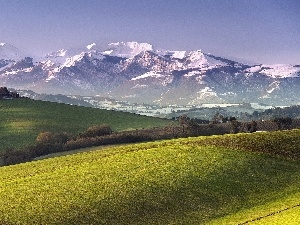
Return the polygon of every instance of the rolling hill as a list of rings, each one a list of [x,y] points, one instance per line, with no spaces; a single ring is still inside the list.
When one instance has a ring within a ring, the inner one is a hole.
[[[90,126],[102,124],[109,124],[114,131],[128,130],[132,129],[153,127],[158,126],[163,126],[169,123],[170,121],[162,119],[115,111],[104,110],[86,107],[82,107],[63,104],[39,101],[28,99],[14,99],[12,100],[0,100],[0,150],[8,148],[18,148],[33,144],[38,134],[43,131],[58,132],[66,132],[76,134],[85,130]]]
[[[54,158],[0,168],[0,224],[144,224],[246,224],[252,222],[256,224],[299,224],[300,175],[299,152],[299,138],[300,130],[292,130],[269,133],[243,134],[219,136],[190,138],[130,145]],[[298,157],[290,157],[290,152],[297,153],[292,155]],[[284,222],[279,215],[284,215]],[[262,145],[265,153],[261,153]],[[273,154],[274,148],[277,152]]]

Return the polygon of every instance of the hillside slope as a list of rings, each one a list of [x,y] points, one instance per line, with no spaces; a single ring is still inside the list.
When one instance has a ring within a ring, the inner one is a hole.
[[[221,136],[182,139],[126,146],[98,151],[89,152],[0,168],[0,223],[9,224],[138,224],[241,224],[279,211],[290,207],[289,218],[293,218],[296,222],[287,224],[298,224],[299,222],[293,213],[299,211],[295,206],[299,205],[300,191],[300,168],[299,159],[295,161],[266,154],[235,150],[223,147],[213,147],[200,145],[207,139],[214,139],[218,140]],[[299,135],[299,131],[284,132],[276,137],[282,142],[289,142],[292,136]],[[266,133],[260,134],[260,141],[268,148],[268,142],[276,141]],[[247,143],[249,134],[241,135],[225,135],[234,141],[237,137]],[[290,143],[291,149],[296,149],[299,145],[298,141]],[[269,215],[268,220],[272,219]]]
[[[58,132],[68,132],[73,134],[77,134],[85,130],[90,126],[102,124],[109,124],[114,131],[160,126],[164,126],[170,121],[156,118],[137,115],[128,113],[76,106],[25,99],[16,99],[12,100],[0,100],[0,151],[6,148],[14,147],[18,148],[33,144],[38,134],[43,131]]]

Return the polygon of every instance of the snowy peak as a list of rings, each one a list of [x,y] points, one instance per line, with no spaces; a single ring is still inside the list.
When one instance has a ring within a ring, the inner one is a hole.
[[[169,72],[175,69],[182,70],[199,68],[201,71],[217,67],[228,66],[228,63],[210,55],[204,53],[200,50],[192,51],[182,51],[156,50],[151,44],[134,42],[117,42],[115,43],[110,43],[104,51],[99,48],[96,43],[93,43],[83,47],[70,49],[67,50],[63,49],[46,55],[46,59],[43,61],[50,61],[46,64],[62,67],[67,67],[74,66],[76,61],[78,61],[82,59],[84,55],[101,60],[107,56],[126,58],[126,67],[133,63],[137,63],[144,67],[150,67],[147,69]]]
[[[8,60],[17,61],[22,59],[29,55],[26,54],[26,53],[20,50],[16,47],[12,45],[5,43],[0,43],[0,60]]]
[[[47,54],[46,57],[52,58],[51,57],[57,58],[58,57],[62,57],[66,56],[67,50],[63,49],[59,50],[58,51]]]
[[[62,49],[55,52],[52,52],[46,55],[44,58],[40,59],[42,61],[48,61],[48,63],[49,65],[51,61],[51,64],[55,64],[59,65],[64,63],[65,62],[67,58],[72,57],[71,54],[70,56],[68,50]]]
[[[62,49],[48,54],[42,58],[32,58],[25,55],[14,46],[0,42],[0,84],[20,89],[29,89],[39,92],[60,94],[99,95],[108,96],[118,99],[129,100],[133,102],[168,104],[199,104],[211,102],[236,102],[257,101],[270,104],[278,102],[285,104],[299,102],[300,66],[280,64],[270,65],[240,63],[236,61],[206,53],[200,50],[192,51],[155,50],[151,44],[134,42],[118,42],[109,44],[105,49],[94,43],[83,45],[78,48]]]
[[[83,47],[66,49],[62,49],[55,52],[52,52],[46,55],[42,61],[49,61],[53,64],[58,65],[67,65],[68,68],[70,65],[74,65],[75,61],[79,61],[80,60],[86,55],[90,57],[93,57],[97,59],[102,59],[103,57],[102,53],[100,51],[95,43],[93,43]]]
[[[215,57],[209,54],[204,53],[200,50],[192,51],[164,51],[160,50],[162,51],[157,51],[158,54],[162,56],[167,57],[174,61],[178,60],[178,64],[183,63],[184,68],[182,69],[189,69],[198,68],[202,70],[204,69],[220,67],[224,66],[228,66],[233,61],[227,60],[224,59],[223,61],[221,57]]]
[[[152,45],[147,43],[129,42],[118,42],[114,43],[110,43],[107,50],[103,52],[103,54],[112,56],[116,56],[124,58],[132,58],[142,52],[147,51],[154,51],[153,47]]]
[[[201,50],[196,50],[198,51],[193,51],[189,52],[186,58],[188,62],[188,67],[190,68],[194,68],[198,67],[203,68],[201,67],[206,67],[208,66],[208,62],[204,54],[204,53],[201,52]]]
[[[96,46],[96,43],[92,43],[92,44],[86,46],[86,48],[90,50],[95,46]]]

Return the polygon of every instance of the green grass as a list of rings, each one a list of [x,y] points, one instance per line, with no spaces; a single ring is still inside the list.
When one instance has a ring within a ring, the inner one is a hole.
[[[300,207],[296,207],[298,208],[293,208],[283,212],[275,214],[276,215],[269,216],[265,218],[255,221],[251,224],[256,225],[275,225],[273,224],[282,225],[296,225],[300,224]]]
[[[10,224],[241,224],[255,219],[299,204],[300,194],[300,165],[299,160],[292,160],[263,153],[237,150],[224,146],[202,146],[204,140],[213,138],[217,139],[228,138],[229,143],[237,138],[244,141],[251,135],[228,135],[223,136],[191,138],[123,146],[48,159],[0,168],[0,221]],[[275,214],[248,224],[262,224],[266,223],[273,224],[288,221],[292,224],[298,224],[299,207],[281,212],[285,219],[281,219],[280,214]],[[282,132],[277,137],[287,142],[288,132]],[[272,133],[267,133],[265,138],[260,138],[261,142],[270,142],[271,138],[267,138]]]
[[[84,107],[74,106],[63,104],[39,101],[27,99],[15,99],[13,100],[0,100],[0,151],[6,148],[13,147],[18,148],[33,144],[38,134],[43,131],[58,132],[67,132],[77,134],[91,126],[105,123],[111,125],[113,130],[117,131],[141,128],[145,128],[159,126],[163,126],[171,122],[170,121],[157,118],[143,116],[127,113],[115,111],[111,111]]]

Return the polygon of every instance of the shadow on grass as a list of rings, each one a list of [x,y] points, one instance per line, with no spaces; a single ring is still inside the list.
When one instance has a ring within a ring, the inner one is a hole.
[[[171,167],[167,177],[163,178],[166,174],[161,172],[159,167],[153,177],[162,177],[163,182],[141,177],[139,179],[129,178],[133,182],[128,182],[124,187],[124,195],[115,193],[115,196],[109,199],[92,203],[86,210],[81,210],[78,215],[64,222],[67,224],[75,224],[79,222],[82,224],[200,224],[246,209],[276,200],[288,194],[289,188],[299,191],[300,182],[299,179],[299,171],[300,167],[297,162],[275,158],[269,156],[235,151],[218,148],[218,155],[221,151],[222,156],[208,166],[210,167],[208,174],[201,165],[201,161],[204,155],[190,154],[193,159],[187,167],[183,166]],[[147,176],[153,172],[153,165],[150,164],[145,166],[149,169]],[[132,174],[128,174],[128,177],[133,176],[136,171]],[[211,148],[213,152],[217,148]],[[93,208],[93,213],[89,210]]]

